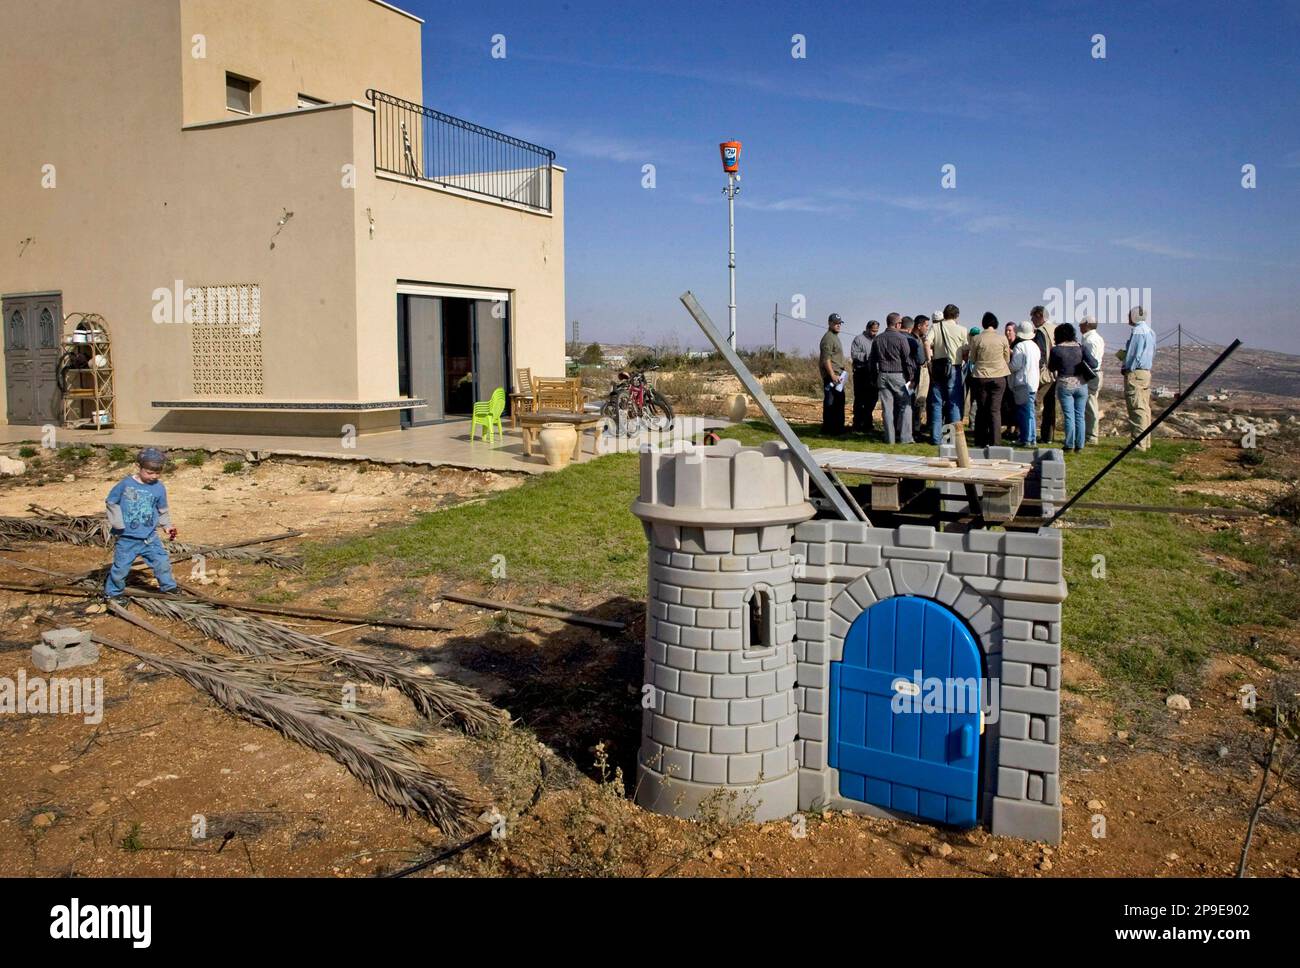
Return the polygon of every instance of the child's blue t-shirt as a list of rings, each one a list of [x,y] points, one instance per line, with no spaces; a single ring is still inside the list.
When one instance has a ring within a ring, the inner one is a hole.
[[[154,533],[160,522],[169,512],[165,486],[159,481],[149,484],[142,483],[129,475],[112,488],[106,500],[110,526],[120,530],[126,538],[149,539]]]

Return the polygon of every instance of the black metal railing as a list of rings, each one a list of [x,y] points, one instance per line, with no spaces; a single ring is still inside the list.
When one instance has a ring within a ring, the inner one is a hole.
[[[551,150],[373,89],[365,92],[375,108],[374,133],[376,171],[381,171],[547,212],[551,210],[552,169],[555,155]]]

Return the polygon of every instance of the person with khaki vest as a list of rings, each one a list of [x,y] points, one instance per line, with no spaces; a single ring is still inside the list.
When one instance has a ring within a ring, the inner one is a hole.
[[[972,402],[976,411],[974,441],[976,446],[1000,446],[1002,442],[1001,405],[1010,372],[1010,348],[1000,329],[999,321],[993,313],[987,311],[982,318],[982,329],[978,336],[971,337],[968,350],[971,366]]]

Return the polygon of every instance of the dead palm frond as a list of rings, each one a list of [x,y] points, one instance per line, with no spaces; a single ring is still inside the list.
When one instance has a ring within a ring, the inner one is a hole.
[[[356,707],[352,697],[343,690],[346,684],[320,679],[324,664],[318,659],[229,656],[220,656],[159,629],[115,603],[109,603],[109,610],[120,618],[184,650],[195,660],[216,671],[245,683],[271,691],[286,691],[313,698],[322,703],[322,712],[346,721],[397,745],[413,750],[426,744],[430,738],[425,733],[392,725]]]
[[[264,688],[221,663],[209,663],[158,656],[96,636],[100,642],[179,677],[237,716],[270,728],[311,749],[329,755],[370,788],[381,801],[404,816],[413,813],[437,825],[448,836],[459,836],[468,830],[473,804],[453,783],[434,774],[413,759],[407,751],[378,734],[358,728],[355,723],[338,717],[332,707],[310,696],[278,692]]]
[[[220,641],[235,652],[258,659],[294,656],[313,659],[356,676],[365,681],[381,687],[398,689],[412,702],[419,714],[436,723],[453,723],[469,735],[479,735],[493,731],[506,723],[506,714],[472,689],[442,678],[394,666],[384,659],[346,648],[277,623],[248,616],[223,614],[215,607],[204,602],[172,598],[139,597],[131,600],[157,616],[186,623],[206,636]]]
[[[280,554],[251,547],[229,548],[209,548],[199,545],[175,541],[163,541],[165,549],[173,558],[201,555],[204,557],[223,560],[238,561],[267,565],[274,568],[302,573],[304,569],[302,557],[294,555]]]

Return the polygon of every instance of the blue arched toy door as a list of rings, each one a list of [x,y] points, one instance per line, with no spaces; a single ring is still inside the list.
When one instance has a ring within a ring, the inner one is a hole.
[[[914,596],[900,596],[872,605],[853,622],[845,639],[843,661],[831,663],[829,765],[839,770],[840,796],[955,826],[972,826],[977,824],[980,715],[982,688],[980,654],[973,636],[957,616],[936,602]]]

